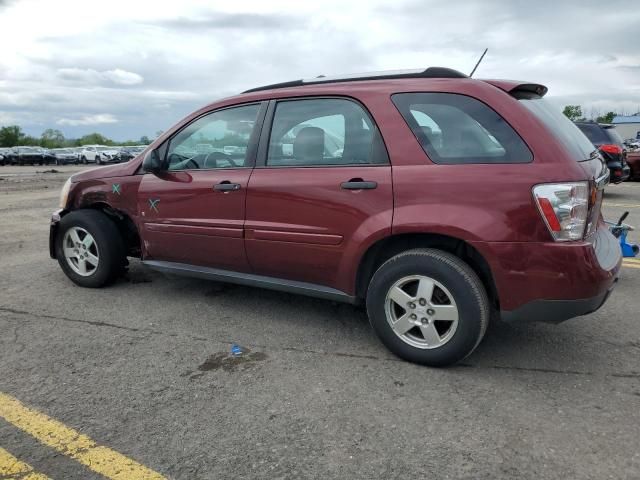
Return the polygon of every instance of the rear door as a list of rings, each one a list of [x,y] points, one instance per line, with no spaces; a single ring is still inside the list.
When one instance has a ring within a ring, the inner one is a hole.
[[[159,175],[145,174],[138,191],[138,204],[147,259],[159,260],[245,272],[249,270],[244,247],[243,228],[247,187],[256,152],[259,117],[264,113],[259,102],[215,111],[198,118],[174,135],[169,141],[164,154],[170,170]]]
[[[391,168],[387,154],[375,123],[360,103],[344,98],[303,98],[272,101],[263,130],[257,164],[249,182],[245,228],[245,241],[249,262],[253,270],[259,274],[329,286],[345,291],[349,288],[346,272],[356,260],[365,239],[374,232],[391,228],[393,204]]]

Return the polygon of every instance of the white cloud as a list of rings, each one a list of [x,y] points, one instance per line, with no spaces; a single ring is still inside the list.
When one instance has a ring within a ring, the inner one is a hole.
[[[80,82],[86,84],[95,84],[109,82],[118,85],[137,85],[143,83],[144,79],[141,75],[118,68],[112,70],[102,71],[98,71],[94,69],[68,68],[59,68],[56,75],[63,80],[75,82]]]
[[[117,68],[116,69],[103,72],[102,73],[104,77],[112,81],[113,83],[121,85],[137,85],[143,83],[144,80],[142,76],[136,73],[127,71]]]
[[[110,114],[97,114],[93,115],[85,115],[79,118],[62,118],[56,121],[57,125],[80,126],[95,125],[117,123],[118,121],[114,115]]]

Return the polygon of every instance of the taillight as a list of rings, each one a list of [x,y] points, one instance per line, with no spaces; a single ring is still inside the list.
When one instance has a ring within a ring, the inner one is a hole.
[[[579,240],[584,237],[586,224],[588,216],[590,195],[588,182],[569,182],[567,183],[553,183],[536,185],[533,189],[533,194],[542,217],[555,241],[564,241]]]
[[[600,150],[610,154],[622,154],[623,151],[621,147],[617,145],[613,144],[604,144],[606,145],[601,145],[599,148]]]

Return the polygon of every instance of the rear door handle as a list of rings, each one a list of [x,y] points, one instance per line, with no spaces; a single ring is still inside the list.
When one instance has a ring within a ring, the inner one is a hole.
[[[348,190],[354,190],[373,189],[377,188],[377,182],[373,181],[365,181],[361,179],[352,179],[349,181],[341,183],[341,188]]]
[[[215,187],[212,188],[216,191],[236,191],[240,189],[241,185],[237,183],[232,183],[228,181],[223,181],[213,186]]]

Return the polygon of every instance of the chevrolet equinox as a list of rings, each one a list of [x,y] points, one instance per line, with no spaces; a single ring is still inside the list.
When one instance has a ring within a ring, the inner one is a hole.
[[[483,339],[490,317],[510,322],[542,321],[555,323],[595,311],[605,302],[617,279],[621,261],[619,246],[603,222],[600,208],[609,173],[603,158],[579,129],[546,101],[546,86],[521,81],[472,79],[452,69],[434,67],[424,70],[341,77],[322,77],[259,87],[209,105],[183,119],[129,163],[86,170],[72,176],[63,187],[59,210],[52,215],[49,252],[72,282],[84,287],[101,287],[115,280],[126,268],[128,257],[139,257],[144,265],[161,271],[310,295],[327,299],[365,305],[374,332],[393,353],[406,360],[433,366],[451,365],[469,355]]]

